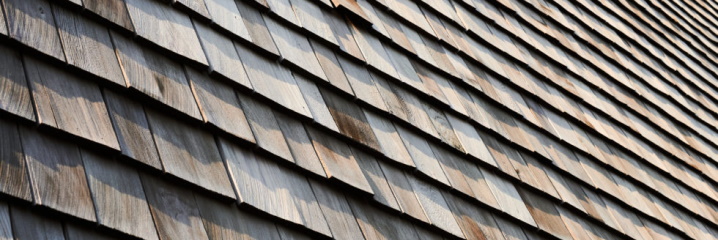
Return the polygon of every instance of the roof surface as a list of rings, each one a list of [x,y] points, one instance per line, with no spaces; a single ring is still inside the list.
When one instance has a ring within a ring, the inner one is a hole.
[[[0,239],[558,239],[718,239],[718,2],[711,0],[577,0],[76,0],[0,0]]]

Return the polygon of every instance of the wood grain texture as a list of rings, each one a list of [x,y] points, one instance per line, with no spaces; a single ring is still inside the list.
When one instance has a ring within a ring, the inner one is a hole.
[[[363,57],[369,65],[396,79],[399,79],[399,75],[395,67],[392,63],[392,61],[385,49],[385,47],[379,39],[373,35],[350,23],[350,28],[358,47],[363,55]]]
[[[235,1],[231,0],[205,0],[206,5],[210,16],[215,24],[237,36],[242,38],[248,41],[252,41],[251,36]]]
[[[335,12],[324,11],[324,16],[331,28],[339,44],[341,50],[360,60],[365,60],[364,56],[358,46],[354,36],[349,26],[345,17]]]
[[[442,191],[428,183],[410,176],[410,182],[416,195],[423,207],[432,225],[433,225],[451,234],[456,237],[461,238],[465,237],[453,216],[442,194]]]
[[[429,144],[425,139],[413,132],[403,127],[397,127],[397,129],[416,167],[420,172],[441,183],[446,185],[450,185],[438,161]]]
[[[19,53],[4,46],[0,46],[0,109],[32,121],[36,120],[29,89],[24,70],[21,56]]]
[[[137,102],[110,90],[104,90],[105,99],[107,103],[108,109],[120,146],[123,155],[132,158],[157,169],[163,169],[147,120],[143,106]]]
[[[494,215],[489,212],[451,194],[444,193],[449,207],[454,215],[456,221],[463,231],[467,239],[504,239],[503,235],[496,222],[494,219]]]
[[[23,126],[20,130],[22,143],[28,165],[32,189],[35,203],[41,205],[49,207],[58,211],[90,221],[96,221],[96,218],[91,195],[89,190],[81,155],[77,146],[48,136],[42,135],[36,131]]]
[[[96,208],[96,214],[98,217],[98,223],[143,239],[158,239],[157,233],[142,186],[140,177],[136,170],[121,163],[87,151],[82,151],[82,158],[85,168],[90,189]]]
[[[470,196],[489,206],[497,208],[499,207],[496,199],[491,192],[486,180],[480,170],[475,164],[464,159],[432,143],[431,147],[440,162],[441,162],[443,170],[453,188]]]
[[[294,25],[301,26],[301,25],[295,13],[289,0],[264,0],[266,1],[270,11],[274,12],[273,13]]]
[[[8,33],[11,37],[26,45],[52,57],[65,61],[63,50],[58,34],[50,3],[43,0],[7,0],[3,2],[7,16]]]
[[[288,146],[297,165],[314,173],[325,178],[326,174],[318,157],[314,149],[313,145],[309,136],[305,129],[304,124],[295,119],[293,119],[287,115],[275,112],[277,122],[284,136]]]
[[[332,237],[336,239],[362,239],[362,233],[350,206],[344,194],[323,184],[316,181],[310,180],[310,184],[319,203],[322,212],[326,218],[332,233]]]
[[[401,209],[383,171],[377,159],[366,153],[357,149],[351,149],[366,178],[371,186],[374,193],[373,199],[381,204],[401,212]]]
[[[270,34],[261,12],[257,11],[252,7],[245,1],[234,1],[237,5],[239,11],[243,21],[247,28],[249,35],[251,38],[252,42],[264,50],[270,53],[274,56],[279,56],[279,51]]]
[[[330,27],[324,17],[323,11],[317,3],[314,3],[317,1],[309,0],[291,0],[292,9],[293,9],[302,27],[303,28],[324,39],[324,40],[336,45],[338,44],[336,39]]]
[[[280,157],[284,160],[291,162],[295,162],[290,149],[280,128],[273,110],[266,105],[253,98],[239,94],[238,96],[242,107],[245,112],[248,122],[255,137],[257,144],[262,148]]]
[[[475,128],[465,121],[457,118],[452,115],[448,115],[447,117],[457,136],[461,142],[464,148],[468,154],[478,158],[483,161],[489,164],[494,166],[498,166],[496,160],[491,156],[490,152],[483,141]]]
[[[219,239],[259,240],[262,239],[276,239],[280,238],[276,225],[272,222],[252,214],[241,211],[237,208],[236,204],[232,203],[228,204],[219,202],[206,196],[195,195],[196,201],[208,236],[210,240]]]
[[[312,190],[306,178],[299,174],[278,165],[274,162],[256,155],[252,152],[238,147],[221,139],[220,144],[239,196],[240,203],[250,205],[267,213],[294,223],[300,224],[323,234],[329,234],[329,229],[326,221],[322,215],[315,197],[311,194]]]
[[[233,88],[221,82],[211,79],[207,76],[191,68],[186,68],[190,84],[205,121],[235,136],[251,142],[256,142],[244,112]]]
[[[428,223],[429,221],[423,208],[417,197],[405,172],[395,167],[382,162],[378,162],[391,189],[394,194],[402,212],[414,218]]]
[[[237,44],[236,47],[253,87],[255,91],[289,109],[295,112],[311,118],[311,113],[293,76],[289,69],[275,62],[253,51],[246,46]]]
[[[331,114],[341,133],[375,149],[379,149],[380,147],[376,137],[371,129],[362,108],[327,89],[320,89],[325,102]]]
[[[572,239],[572,236],[562,219],[556,205],[549,200],[528,191],[520,188],[519,192],[536,222],[539,228],[552,234],[561,239]]]
[[[28,201],[32,201],[30,185],[30,180],[28,174],[28,168],[25,160],[21,141],[17,124],[3,119],[0,122],[0,135],[4,136],[0,140],[0,192]]]
[[[295,79],[299,87],[313,117],[314,121],[334,131],[339,132],[338,126],[336,124],[329,110],[325,101],[322,96],[320,91],[317,85],[313,82],[300,75],[295,75]]]
[[[0,11],[0,35],[4,35],[7,36],[8,34],[7,26],[5,18],[5,11],[3,8],[3,11]]]
[[[338,60],[345,76],[354,92],[355,96],[359,99],[381,110],[387,110],[387,109],[378,89],[373,81],[371,76],[366,68],[358,63],[342,56],[338,56]]]
[[[210,15],[206,5],[205,0],[177,0],[173,2],[173,3],[182,7],[188,9],[194,13],[191,14],[197,14],[201,16],[206,18],[210,18]]]
[[[31,82],[33,95],[37,109],[40,123],[59,128],[70,133],[118,150],[119,145],[116,137],[113,133],[112,126],[100,89],[97,85],[91,82],[77,78],[54,67],[30,57],[25,57],[24,61],[29,82]]]
[[[355,199],[350,199],[349,202],[356,217],[356,221],[357,221],[364,234],[365,239],[418,239],[418,235],[411,224],[396,216],[377,209],[371,206],[367,203],[361,200]]]
[[[516,218],[521,220],[530,225],[536,226],[536,222],[535,222],[522,199],[514,185],[510,182],[488,171],[482,171],[483,175],[486,179],[491,191],[496,198],[501,210]]]
[[[229,197],[234,198],[234,194],[224,164],[212,135],[197,128],[181,122],[157,111],[147,109],[147,116],[148,120],[161,159],[166,172],[181,178],[213,192]]]
[[[4,202],[0,202],[0,239],[3,240],[10,240],[14,239],[12,230],[10,212],[8,204]]]
[[[160,239],[173,239],[188,238],[202,240],[209,240],[208,236],[203,224],[194,195],[191,191],[186,190],[157,177],[142,173],[140,176],[154,222]]]
[[[315,40],[309,39],[317,59],[326,76],[326,80],[332,85],[351,95],[355,94],[353,89],[349,82],[345,73],[340,64],[340,59],[344,59],[342,55],[338,55],[336,51],[333,50],[321,43]]]
[[[377,114],[365,109],[364,112],[370,127],[375,135],[382,153],[393,160],[404,165],[414,167],[416,166],[410,154],[394,124],[389,120]]]
[[[124,0],[83,0],[84,7],[90,11],[126,29],[134,32],[134,27],[132,22],[129,16],[129,12],[127,11],[127,7]]]
[[[142,47],[128,38],[111,32],[115,45],[117,54],[121,65],[125,75],[128,87],[133,88],[155,99],[196,119],[202,119],[194,98],[186,97],[192,95],[187,79],[181,66],[177,63],[149,49]]]
[[[349,147],[347,144],[316,129],[312,128],[308,128],[307,130],[314,146],[316,152],[322,162],[328,177],[332,179],[348,185],[364,192],[372,194],[372,190],[367,180],[364,176]]]
[[[194,25],[205,53],[209,62],[210,71],[233,81],[251,89],[252,87],[250,82],[242,65],[240,58],[235,49],[234,42],[229,38],[201,23],[195,23]]]
[[[322,79],[326,79],[326,76],[320,64],[315,55],[311,45],[306,37],[271,18],[265,15],[264,18],[268,28],[277,46],[282,57],[318,78]]]
[[[68,64],[75,66],[96,75],[122,86],[126,85],[115,53],[108,29],[65,8],[55,7],[53,10],[57,24],[60,39],[63,45]]]
[[[132,0],[126,0],[128,10],[136,31],[138,35],[160,46],[196,62],[207,65],[207,60],[203,52],[197,35],[188,16],[173,9],[169,6],[156,1]],[[173,36],[171,39],[166,36]]]
[[[33,212],[29,209],[22,207],[15,207],[13,206],[10,211],[11,215],[11,220],[13,228],[13,236],[17,239],[27,239],[50,240],[65,240],[62,223],[53,219],[42,216],[37,213]]]

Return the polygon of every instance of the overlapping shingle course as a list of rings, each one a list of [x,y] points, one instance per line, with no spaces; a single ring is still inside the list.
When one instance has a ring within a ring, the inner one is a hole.
[[[206,0],[181,1],[171,4],[156,0],[108,1],[86,0],[51,2],[4,0],[1,13],[0,42],[4,65],[0,69],[1,131],[9,136],[0,145],[0,190],[4,199],[0,211],[0,233],[15,238],[44,235],[69,238],[128,237],[171,239],[277,238],[398,239],[434,238],[489,239],[553,239],[680,238],[711,239],[718,235],[718,172],[716,116],[714,41],[715,2],[668,1],[467,1],[353,0],[331,1],[289,0],[282,1]]]

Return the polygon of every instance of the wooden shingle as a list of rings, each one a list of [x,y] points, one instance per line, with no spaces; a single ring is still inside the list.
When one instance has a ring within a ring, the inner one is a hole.
[[[22,62],[22,58],[19,53],[6,47],[2,46],[0,49],[0,109],[32,121],[36,120],[35,111],[34,113],[31,97]]]
[[[136,31],[138,35],[162,47],[203,65],[207,65],[207,59],[202,50],[197,34],[192,26],[192,22],[188,16],[178,11],[173,9],[169,6],[158,1],[130,0],[126,0],[128,10]],[[201,6],[196,6],[203,9],[206,14],[206,8],[202,0],[185,0],[188,1],[197,1],[202,2]],[[182,39],[182,41],[176,41],[173,39]],[[166,36],[173,36],[171,39]]]
[[[31,83],[34,102],[37,107],[39,122],[65,131],[111,148],[119,149],[119,145],[116,137],[113,133],[112,127],[104,100],[98,85],[76,77],[34,58],[25,57],[24,61],[28,79]]]
[[[63,48],[58,35],[58,31],[53,16],[50,3],[45,0],[8,0],[3,2],[7,19],[8,30],[9,36],[30,47],[50,56],[65,61],[65,56],[63,52]]]
[[[244,1],[234,1],[237,5],[237,7],[244,23],[247,27],[248,32],[252,42],[274,56],[279,56],[279,52],[274,42],[265,22],[261,12],[257,11],[246,2]]]
[[[302,27],[303,28],[324,39],[324,40],[336,45],[337,41],[329,25],[325,19],[323,11],[318,4],[311,0],[291,0],[292,7]]]
[[[96,221],[92,199],[87,181],[80,151],[77,146],[39,133],[26,127],[21,127],[20,131],[22,143],[28,168],[35,203],[41,205],[49,207],[58,211],[91,221]]]
[[[367,110],[364,111],[368,122],[377,139],[382,153],[393,160],[405,165],[413,167],[415,166],[414,162],[395,126],[391,121],[377,114]]]
[[[199,23],[195,23],[195,28],[196,30],[208,59],[211,73],[213,73],[229,79],[246,87],[251,89],[252,86],[243,67],[240,58],[235,49],[234,42],[229,38],[211,29],[206,25]]]
[[[54,219],[48,218],[36,213],[29,209],[22,207],[15,207],[13,206],[10,211],[11,215],[11,220],[13,228],[13,232],[12,233],[15,239],[37,239],[60,240],[64,240],[64,235],[62,223]]]
[[[325,178],[326,174],[320,161],[315,151],[310,138],[303,124],[295,119],[293,119],[287,115],[275,112],[277,122],[284,136],[288,146],[297,165],[314,173]]]
[[[252,131],[253,132],[258,146],[280,157],[284,160],[295,162],[288,145],[277,121],[274,111],[266,105],[261,103],[257,100],[249,97],[242,94],[238,94],[239,100],[246,117]]]
[[[149,49],[142,47],[138,44],[127,38],[118,34],[112,33],[112,35],[118,57],[125,76],[128,87],[135,89],[179,111],[197,119],[201,119],[200,113],[194,99],[186,96],[192,95],[187,79],[180,64]]]
[[[1,201],[0,206],[0,239],[5,240],[9,240],[14,239],[13,236],[11,222],[12,221],[10,216],[9,209],[10,209],[7,203]]]
[[[55,7],[53,11],[57,24],[60,39],[63,45],[68,64],[75,66],[96,75],[122,86],[126,85],[122,75],[118,61],[115,55],[113,46],[108,29],[90,20],[68,10],[60,7]]]
[[[129,234],[146,239],[158,239],[157,233],[142,186],[139,174],[133,169],[117,161],[105,158],[97,154],[86,151],[82,151],[82,160],[84,164],[90,189],[96,208],[96,213],[98,217],[98,223]]]
[[[433,179],[438,181],[446,185],[449,185],[448,179],[443,172],[439,163],[428,142],[417,134],[403,127],[397,127],[397,130],[412,159],[414,164],[419,171]]]
[[[326,76],[320,64],[315,55],[309,40],[304,36],[271,18],[266,15],[265,14],[264,19],[271,34],[278,48],[282,58],[300,67],[305,71],[321,79],[326,79]]]
[[[233,88],[221,82],[213,80],[206,76],[191,68],[186,68],[191,88],[192,88],[204,120],[205,121],[235,136],[251,142],[255,140],[244,112]]]
[[[399,204],[396,199],[389,183],[377,159],[370,155],[357,149],[351,149],[366,178],[371,186],[374,193],[373,199],[386,206],[396,210],[401,211]]]
[[[188,238],[209,240],[202,221],[193,192],[187,190],[179,187],[155,176],[147,174],[141,174],[141,180],[157,230],[160,239],[165,239]]]
[[[379,164],[389,185],[393,192],[400,207],[402,212],[416,219],[418,219],[424,222],[429,222],[425,212],[416,196],[409,180],[404,171],[388,164],[379,161]]]
[[[3,137],[0,141],[0,177],[0,192],[18,198],[28,201],[32,201],[30,185],[30,180],[28,174],[28,167],[23,157],[23,149],[17,124],[4,120],[0,120],[0,132]]]
[[[221,195],[234,198],[234,194],[221,157],[216,144],[212,135],[197,128],[181,122],[157,111],[147,109],[147,116],[148,120],[161,159],[166,172]]]
[[[325,102],[340,132],[354,139],[375,149],[379,149],[380,147],[377,138],[374,134],[362,108],[334,93],[326,89],[320,89]]]
[[[83,6],[90,11],[126,29],[134,32],[134,27],[129,15],[125,1],[121,0],[83,0]]]
[[[220,144],[239,196],[240,203],[247,204],[275,216],[307,227],[322,234],[329,235],[329,228],[310,187],[309,183],[305,177],[278,165],[274,162],[256,155],[248,150],[240,148],[220,139]]]
[[[222,203],[210,198],[198,195],[194,195],[209,239],[239,239],[243,240],[262,239],[277,239],[280,237],[278,232],[274,223],[243,211],[239,210],[234,203]]]
[[[295,79],[299,87],[313,117],[314,121],[318,123],[323,126],[335,131],[339,132],[338,126],[337,126],[317,85],[313,82],[300,75],[295,75]]]
[[[307,130],[314,146],[316,152],[324,167],[328,177],[335,180],[348,185],[366,193],[373,193],[371,187],[362,172],[355,158],[352,154],[351,150],[347,144],[316,129],[312,128],[308,128]]]
[[[350,199],[349,201],[358,223],[364,234],[365,239],[399,239],[403,238],[412,239],[418,239],[418,236],[412,225],[400,218],[394,215],[391,215],[378,209],[372,207],[367,203],[363,201],[355,199]]]
[[[236,47],[249,78],[255,91],[263,95],[289,109],[297,113],[310,117],[312,116],[299,88],[291,72],[285,67],[262,56],[243,45],[237,44]]]
[[[252,40],[247,27],[238,9],[237,3],[232,0],[205,0],[208,12],[214,22],[220,27],[230,32],[235,35],[248,41]]]
[[[412,177],[410,178],[410,182],[429,219],[432,225],[436,226],[456,237],[464,238],[464,235],[455,219],[454,219],[441,190],[425,182]]]
[[[137,102],[110,90],[103,90],[108,109],[120,146],[122,154],[126,156],[158,169],[163,169],[150,129],[143,106]]]
[[[350,206],[343,193],[342,193],[316,181],[310,181],[312,188],[321,208],[322,212],[326,218],[332,233],[332,237],[336,239],[362,239],[362,233],[357,222]]]

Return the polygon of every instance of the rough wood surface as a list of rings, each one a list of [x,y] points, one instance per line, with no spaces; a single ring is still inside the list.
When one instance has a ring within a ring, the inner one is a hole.
[[[333,238],[338,239],[362,239],[362,233],[358,225],[351,208],[346,199],[344,194],[323,184],[310,180],[310,183],[321,208],[322,212],[326,218]]]
[[[54,7],[53,11],[57,24],[60,39],[63,45],[68,64],[78,67],[93,74],[109,80],[122,86],[126,85],[122,75],[109,33],[107,28],[64,8]]]
[[[3,2],[7,16],[8,31],[10,36],[15,39],[26,45],[52,57],[65,61],[65,58],[50,4],[48,1],[40,0],[7,0]]]
[[[268,28],[277,46],[282,57],[292,63],[302,68],[311,74],[321,79],[326,79],[326,76],[316,56],[308,39],[304,36],[295,31],[290,29],[277,21],[265,15],[264,18]]]
[[[302,27],[303,28],[313,33],[327,41],[336,45],[337,41],[332,31],[327,22],[324,18],[323,11],[314,1],[310,0],[291,0],[292,7]]]
[[[32,201],[32,197],[31,192],[27,166],[24,156],[23,150],[17,124],[4,120],[0,120],[0,135],[4,136],[0,140],[0,192],[28,201]]]
[[[233,135],[251,142],[256,142],[244,112],[233,88],[221,82],[211,79],[207,76],[191,68],[186,68],[191,88],[195,96],[204,120]]]
[[[98,223],[123,232],[145,239],[158,239],[157,232],[152,218],[139,175],[136,170],[123,164],[118,161],[108,159],[97,154],[86,151],[82,151],[82,158],[85,168],[90,189],[96,208],[96,214],[98,218]]]
[[[173,239],[188,238],[202,240],[209,240],[201,218],[194,195],[191,191],[177,186],[157,177],[146,174],[141,174],[142,185],[145,192],[158,234],[161,239]]]
[[[349,201],[358,223],[364,234],[365,239],[400,239],[404,238],[409,239],[418,239],[418,236],[412,225],[396,216],[387,213],[372,207],[367,203],[361,200],[355,199],[350,199]]]
[[[314,146],[316,152],[322,162],[328,177],[349,185],[359,190],[369,193],[373,193],[370,185],[364,176],[349,147],[346,143],[339,141],[335,138],[323,133],[316,129],[308,128],[307,130]]]
[[[17,239],[30,239],[53,240],[65,240],[62,223],[54,219],[48,218],[36,213],[29,209],[22,207],[12,207],[10,211],[11,215],[11,220],[13,228],[13,236]]]
[[[357,149],[351,149],[364,174],[372,188],[374,194],[373,199],[380,203],[396,210],[401,211],[401,209],[383,171],[377,159],[368,154]]]
[[[188,16],[176,10],[172,9],[169,5],[163,4],[158,1],[130,0],[126,0],[128,10],[133,23],[134,23],[137,34],[160,46],[196,62],[207,65],[207,60],[203,52],[197,35]],[[202,8],[206,9],[203,3]],[[173,36],[171,39],[166,36]]]
[[[397,162],[405,165],[414,167],[415,163],[412,158],[399,133],[392,122],[377,114],[368,110],[364,110],[368,122],[378,142],[381,152],[388,157]]]
[[[131,31],[134,31],[134,27],[127,10],[127,7],[124,0],[83,0],[84,7],[96,14],[122,27]]]
[[[359,99],[381,110],[386,110],[387,108],[380,94],[378,89],[373,81],[371,76],[365,67],[354,61],[342,56],[338,56],[337,58],[340,64],[344,74],[354,92],[355,96]]]
[[[277,121],[275,113],[266,105],[259,102],[258,100],[239,94],[240,103],[246,115],[249,124],[255,137],[257,144],[262,148],[290,162],[295,162],[288,145]]]
[[[234,194],[226,170],[215,141],[212,135],[197,128],[180,122],[154,110],[147,110],[148,121],[161,159],[166,172],[198,185],[201,187],[225,196],[234,198]]]
[[[312,144],[311,140],[305,128],[304,124],[284,114],[278,113],[275,112],[278,125],[282,131],[288,146],[297,165],[314,173],[325,178],[326,174]]]
[[[352,103],[338,95],[326,89],[320,89],[325,102],[341,133],[342,133],[364,144],[375,149],[379,149],[380,147],[376,137],[371,129],[362,108]]]
[[[248,29],[239,10],[236,2],[232,0],[205,0],[208,11],[214,23],[235,35],[240,37],[248,41],[252,40]]]
[[[242,19],[246,26],[250,37],[253,43],[272,54],[275,56],[279,56],[279,50],[274,42],[260,11],[256,11],[244,1],[233,1],[236,3]]]
[[[265,219],[260,218],[254,215],[241,211],[237,208],[236,204],[232,203],[228,204],[219,202],[207,197],[195,195],[198,207],[209,239],[230,239],[249,240],[272,239],[277,239],[280,237],[274,223]]]
[[[4,202],[0,202],[0,239],[3,240],[9,240],[14,239],[12,230],[10,212],[8,204]]]
[[[24,70],[20,53],[4,46],[0,46],[0,109],[32,121],[36,120],[29,89]]]
[[[181,66],[177,63],[147,48],[142,47],[132,40],[118,34],[112,33],[116,51],[126,78],[128,87],[134,88],[147,95],[194,118],[201,119],[200,113],[194,98],[188,97],[192,95],[187,79]]]
[[[143,106],[139,103],[110,90],[104,90],[105,99],[107,104],[109,113],[119,142],[122,154],[126,156],[158,169],[163,169],[149,126]]]
[[[442,191],[426,182],[411,177],[410,182],[429,219],[432,224],[449,233],[456,237],[461,238],[465,237],[453,216],[442,193]]]
[[[317,85],[313,82],[300,75],[295,75],[295,79],[302,93],[311,113],[313,117],[314,121],[332,130],[339,132],[338,127],[333,118],[329,110],[325,101],[322,96],[320,91]]]
[[[23,148],[25,153],[25,159],[28,164],[31,184],[35,203],[90,221],[96,221],[95,211],[87,181],[80,151],[77,146],[39,133],[23,126],[20,130]]]
[[[37,107],[39,122],[45,124],[56,127],[73,134],[118,150],[119,145],[116,137],[113,133],[112,126],[100,89],[96,84],[76,77],[60,70],[36,59],[25,56],[24,61],[29,82],[31,82],[34,101]]]
[[[439,163],[428,142],[420,136],[409,130],[402,127],[396,127],[410,155],[417,170],[433,179],[438,181],[445,185],[449,185],[448,180],[443,171]]]
[[[237,44],[236,47],[253,87],[255,91],[289,109],[300,114],[311,117],[311,113],[293,76],[289,69],[275,62],[273,62],[250,49],[246,46]]]
[[[240,58],[235,49],[234,43],[231,39],[201,23],[195,23],[194,25],[205,53],[206,53],[211,72],[222,76],[251,89],[252,87],[250,82],[242,65]]]
[[[403,171],[380,161],[379,164],[383,172],[390,187],[394,194],[402,212],[416,219],[418,219],[424,222],[429,222],[428,218],[424,210],[416,196],[409,180]]]

